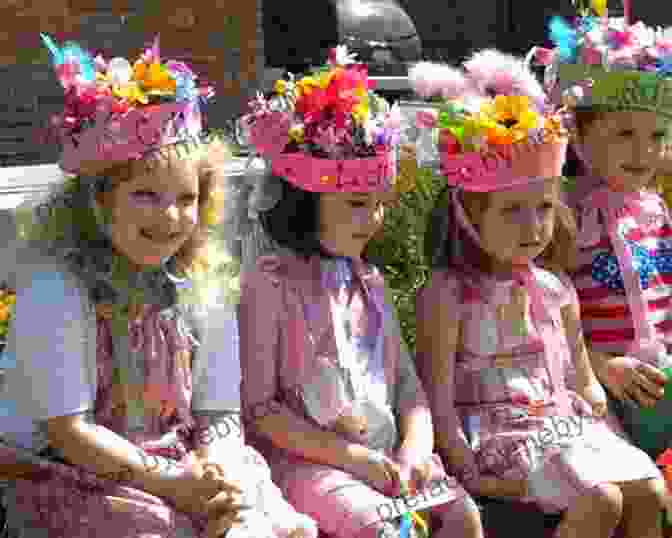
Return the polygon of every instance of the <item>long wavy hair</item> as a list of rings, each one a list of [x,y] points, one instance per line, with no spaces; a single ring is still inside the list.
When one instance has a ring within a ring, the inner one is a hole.
[[[213,236],[214,226],[220,222],[225,206],[224,184],[225,164],[232,157],[228,147],[218,139],[195,147],[167,146],[136,161],[86,163],[78,176],[68,176],[36,207],[24,207],[17,210],[17,231],[20,238],[29,241],[46,242],[51,252],[57,255],[66,255],[68,250],[89,251],[104,248],[111,248],[111,242],[100,230],[102,217],[95,201],[102,194],[131,179],[141,172],[174,166],[179,158],[198,174],[199,188],[199,216],[198,223],[192,234],[173,256],[178,273],[196,279],[213,279],[213,273],[218,273],[216,278],[237,277],[236,262]],[[206,285],[212,287],[214,281]]]

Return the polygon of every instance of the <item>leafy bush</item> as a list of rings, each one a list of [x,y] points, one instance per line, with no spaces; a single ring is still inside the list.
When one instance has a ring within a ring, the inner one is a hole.
[[[424,254],[424,236],[429,215],[439,194],[445,186],[445,180],[424,169],[412,171],[415,181],[414,188],[400,194],[398,202],[386,210],[383,230],[381,234],[370,242],[367,248],[367,255],[383,272],[392,292],[393,300],[399,316],[402,333],[411,351],[415,351],[415,299],[417,290],[426,282],[430,275],[430,268]]]

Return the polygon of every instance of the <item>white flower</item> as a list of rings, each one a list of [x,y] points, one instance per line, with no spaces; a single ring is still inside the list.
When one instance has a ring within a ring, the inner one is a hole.
[[[643,48],[650,47],[654,45],[655,40],[656,36],[656,31],[652,28],[646,26],[640,21],[634,25],[630,27],[630,31],[634,34],[639,44]]]
[[[339,45],[335,47],[334,61],[335,65],[345,66],[351,64],[356,63],[356,54],[347,52],[349,51],[346,45]]]

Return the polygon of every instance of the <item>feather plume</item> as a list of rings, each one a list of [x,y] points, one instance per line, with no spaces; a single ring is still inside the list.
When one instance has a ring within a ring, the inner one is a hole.
[[[571,62],[575,59],[578,43],[576,30],[568,24],[566,20],[562,17],[554,16],[549,23],[549,38],[557,47],[560,60],[564,62]]]
[[[446,65],[428,62],[420,62],[409,69],[409,82],[414,91],[420,96],[426,99],[439,96],[445,99],[452,99],[460,97],[468,90],[469,85],[463,73],[459,70],[450,66]]]
[[[470,79],[481,94],[489,95],[498,94],[513,96],[528,96],[533,102],[537,110],[541,112],[545,107],[545,93],[542,86],[533,73],[526,66],[523,60],[493,49],[487,49],[474,54],[464,65]]]

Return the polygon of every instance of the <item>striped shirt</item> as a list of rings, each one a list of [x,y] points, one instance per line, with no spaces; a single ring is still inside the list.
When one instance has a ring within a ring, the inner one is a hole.
[[[618,262],[602,218],[602,234],[589,244],[580,248],[578,269],[572,276],[579,297],[583,327],[587,343],[596,351],[615,353],[626,353],[635,336],[634,328]],[[652,193],[645,193],[634,208],[626,209],[618,224],[618,232],[624,239],[632,254],[647,306],[648,318],[655,328],[657,336],[669,346],[672,342],[672,229],[667,209],[659,196]],[[584,230],[580,228],[578,239],[580,245],[585,245],[585,241],[581,241]]]

